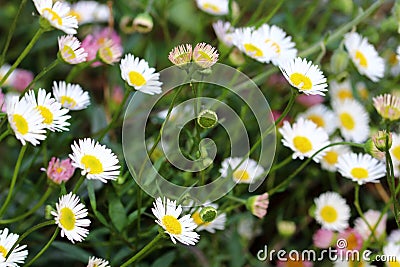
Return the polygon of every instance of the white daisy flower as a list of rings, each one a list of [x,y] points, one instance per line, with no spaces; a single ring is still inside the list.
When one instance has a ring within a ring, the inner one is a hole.
[[[392,145],[390,149],[389,150],[392,160],[395,165],[399,165],[400,163],[400,134],[394,133],[392,133]]]
[[[343,102],[347,99],[354,99],[353,94],[351,83],[349,79],[347,79],[339,83],[335,81],[331,81],[329,84],[329,94],[331,98],[331,102],[333,103],[337,102],[339,103]]]
[[[387,264],[388,267],[395,267],[400,266],[400,245],[398,244],[392,243],[388,243],[387,245],[383,247],[383,255],[387,257],[384,258],[388,259]]]
[[[207,231],[211,233],[215,233],[217,229],[218,230],[224,230],[225,228],[225,224],[227,219],[225,213],[218,213],[214,220],[210,222],[205,222],[201,219],[200,214],[200,212],[201,208],[197,208],[199,209],[196,209],[191,212],[191,216],[193,220],[197,225],[196,231],[203,231],[203,230]],[[217,210],[218,209],[218,205],[213,203],[209,203],[204,205],[212,207]]]
[[[220,41],[228,47],[232,47],[233,43],[232,44],[233,36],[232,36],[234,29],[230,22],[226,21],[226,22],[221,21],[223,20],[217,20],[219,21],[213,23],[212,26],[216,35],[219,40]]]
[[[306,110],[305,112],[298,115],[298,118],[303,118],[309,120],[313,122],[319,127],[323,128],[328,134],[332,134],[337,128],[338,125],[336,116],[333,111],[332,111],[322,104],[318,104],[320,105],[315,105]]]
[[[74,16],[69,15],[70,9],[69,5],[59,1],[55,2],[53,6],[53,0],[33,0],[34,3],[37,10],[42,17],[49,21],[52,26],[63,31],[68,34],[77,34],[78,23],[77,18]]]
[[[232,42],[237,48],[248,56],[260,62],[265,63],[269,63],[273,55],[272,50],[273,52],[272,43],[266,43],[264,36],[261,35],[260,32],[253,31],[253,28],[247,28],[241,28],[235,29],[232,35]]]
[[[340,231],[344,230],[349,226],[348,221],[350,217],[350,209],[346,202],[347,201],[338,194],[339,193],[333,192],[327,192],[322,194],[317,198],[314,199],[316,207],[315,212],[315,218],[319,224],[321,224],[322,228],[335,231]]]
[[[81,47],[81,43],[75,36],[71,35],[67,35],[59,37],[58,36],[58,41],[59,51],[62,58],[66,63],[71,64],[78,64],[86,61],[88,55],[85,51],[84,48]]]
[[[42,122],[45,126],[45,127],[51,131],[67,131],[70,129],[66,128],[71,124],[66,121],[72,117],[70,115],[66,115],[69,111],[69,110],[61,107],[61,104],[51,97],[51,93],[46,93],[45,89],[39,88],[37,100],[33,90],[28,91],[24,98],[29,104],[34,106],[40,113],[42,117]]]
[[[115,180],[120,173],[120,169],[119,162],[117,157],[112,151],[112,150],[94,140],[89,138],[87,138],[78,140],[78,144],[76,141],[71,146],[73,153],[68,156],[73,160],[72,164],[74,167],[82,169],[82,175],[86,175],[87,179],[96,179],[101,181],[107,184],[107,180]]]
[[[291,148],[294,152],[292,157],[294,159],[298,158],[302,160],[306,157],[311,157],[315,152],[329,144],[329,136],[323,128],[317,126],[314,122],[301,118],[291,126],[289,122],[285,121],[283,125],[279,130],[282,135],[282,142],[284,146]],[[318,163],[325,154],[325,151],[321,151],[321,152],[314,156],[313,160]]]
[[[229,1],[227,0],[196,0],[196,3],[199,9],[203,11],[212,15],[227,15],[229,11]]]
[[[58,203],[56,203],[56,211],[51,211],[51,214],[54,216],[55,222],[61,230],[61,236],[64,237],[64,235],[73,243],[77,242],[81,242],[85,239],[89,232],[89,230],[85,228],[89,226],[91,222],[90,220],[86,218],[88,214],[87,210],[83,204],[80,201],[79,197],[71,192],[67,195],[60,196]]]
[[[374,106],[378,113],[382,118],[387,119],[391,121],[394,121],[400,119],[400,97],[395,95],[389,94],[384,94],[373,98],[373,102]]]
[[[107,22],[110,16],[110,12],[108,6],[105,4],[101,4],[96,1],[78,1],[72,5],[69,15],[76,17],[79,25],[96,22]]]
[[[10,231],[6,228],[0,231],[0,266],[5,267],[16,267],[21,266],[18,264],[24,264],[26,258],[28,254],[28,250],[25,249],[26,245],[19,246],[19,244],[15,245],[19,237],[19,235],[8,232]]]
[[[155,222],[162,227],[165,231],[170,237],[173,243],[176,244],[176,240],[186,245],[195,245],[198,241],[200,237],[194,230],[197,226],[194,222],[190,215],[185,215],[179,219],[177,218],[182,214],[182,209],[181,205],[176,206],[176,201],[172,201],[167,198],[163,202],[159,196],[153,204],[152,212],[157,219]]]
[[[192,58],[192,45],[188,44],[184,45],[180,45],[176,47],[173,48],[170,52],[168,57],[172,64],[173,63],[174,65],[181,66],[190,63],[190,62]]]
[[[358,232],[364,240],[368,240],[371,236],[371,232],[370,227],[375,230],[374,231],[374,235],[377,240],[380,240],[386,233],[387,214],[384,214],[381,218],[381,211],[373,210],[371,210],[371,209],[364,213],[364,219],[360,217],[354,220],[354,230]],[[366,219],[367,223],[363,220]]]
[[[257,179],[261,178],[260,175],[264,172],[264,168],[260,165],[253,159],[248,159],[244,160],[242,164],[240,164],[243,158],[237,157],[231,158],[231,157],[224,159],[222,163],[221,162],[221,167],[219,171],[222,177],[228,177],[231,171],[232,179],[237,183],[244,183],[249,184],[254,183]]]
[[[325,95],[324,91],[327,91],[326,87],[327,87],[326,79],[324,75],[317,65],[313,65],[311,61],[297,57],[295,59],[287,61],[281,65],[279,67],[281,71],[286,79],[292,86],[296,88],[301,92],[307,95]]]
[[[131,54],[127,54],[121,61],[120,65],[121,75],[122,79],[126,81],[128,85],[133,87],[137,90],[150,95],[156,94],[160,94],[161,90],[162,82],[159,81],[160,75],[159,73],[155,73],[155,68],[150,68],[148,64],[144,59],[140,59]]]
[[[102,62],[109,65],[113,65],[114,63],[119,62],[123,51],[121,46],[117,44],[111,39],[106,39],[106,41],[99,47],[98,51],[98,55],[99,57]]]
[[[276,66],[278,66],[285,62],[285,61],[292,60],[296,57],[297,53],[297,49],[295,48],[295,44],[291,40],[291,36],[287,36],[286,32],[277,26],[273,25],[264,24],[255,31],[259,32],[264,38],[264,42],[271,44],[272,52],[271,62]]]
[[[369,118],[368,114],[364,107],[360,103],[353,99],[348,99],[341,103],[338,102],[334,103],[333,108],[335,113],[338,118],[339,128],[342,135],[346,141],[353,141],[359,143],[366,141],[370,135]]]
[[[90,100],[89,95],[87,91],[83,91],[80,85],[67,83],[64,81],[59,81],[58,83],[54,81],[53,84],[53,94],[55,98],[62,106],[71,110],[81,110],[87,108],[90,104]]]
[[[12,128],[17,139],[21,141],[22,145],[24,145],[28,142],[35,146],[41,141],[46,139],[46,132],[45,128],[46,126],[42,123],[43,119],[39,111],[35,107],[35,106],[28,102],[24,99],[19,100],[18,96],[6,97],[6,99],[8,120],[11,127]]]
[[[198,43],[193,50],[193,54],[192,57],[194,62],[198,65],[203,68],[209,68],[215,64],[218,60],[219,55],[216,48],[208,44],[204,43]]]
[[[360,74],[364,75],[374,82],[376,82],[383,77],[385,67],[383,58],[380,57],[374,47],[369,43],[367,39],[355,32],[351,33],[344,34],[344,43],[347,50],[353,62],[356,66]]]
[[[94,257],[90,257],[88,263],[87,267],[110,267],[109,262],[103,259]]]
[[[351,151],[349,147],[345,145],[335,145],[337,146],[333,146],[326,149],[326,153],[325,154],[321,159],[320,163],[322,168],[331,172],[336,172],[337,168],[336,164],[337,165],[339,157],[344,154],[350,153]],[[344,141],[339,138],[334,138],[331,143],[343,142],[341,141]]]
[[[360,153],[359,154],[353,153],[346,153],[348,154],[341,155],[338,160],[337,167],[342,176],[350,179],[356,182],[361,185],[370,182],[379,182],[378,179],[386,175],[386,169],[384,163],[379,161],[368,154],[364,154]]]

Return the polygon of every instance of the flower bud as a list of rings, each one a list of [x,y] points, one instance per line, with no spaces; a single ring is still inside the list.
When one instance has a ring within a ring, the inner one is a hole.
[[[153,20],[151,16],[147,13],[140,13],[142,14],[138,14],[133,21],[133,25],[135,30],[140,33],[146,33],[150,32],[153,28]]]
[[[200,217],[203,222],[208,223],[212,222],[217,216],[218,214],[217,210],[214,207],[208,206],[203,208],[202,209],[199,214]]]
[[[280,221],[277,223],[277,227],[279,234],[285,237],[289,237],[293,235],[294,234],[296,230],[296,226],[294,222],[290,221]]]
[[[217,114],[213,111],[207,109],[200,112],[197,118],[197,122],[201,127],[206,129],[213,128],[218,122],[218,118]]]
[[[242,52],[238,49],[237,48],[233,48],[232,52],[229,55],[229,59],[234,66],[240,66],[244,64],[245,63],[245,59]]]
[[[267,210],[269,203],[269,197],[268,193],[265,193],[261,195],[258,195],[248,198],[246,205],[247,209],[254,215],[261,219],[267,214]]]
[[[134,32],[135,32],[135,28],[133,22],[133,18],[129,16],[123,16],[120,22],[120,29],[126,34],[130,34]]]
[[[390,132],[388,133],[385,131],[379,131],[374,135],[372,136],[372,140],[375,146],[379,151],[384,152],[390,149],[392,145],[392,135]],[[386,145],[386,139],[388,139],[388,148]]]
[[[347,68],[349,60],[348,55],[345,51],[341,49],[336,49],[338,50],[335,50],[331,58],[330,66],[332,72],[338,74],[342,72]]]
[[[45,208],[45,216],[44,216],[46,220],[49,220],[54,218],[54,216],[50,213],[55,210],[54,209],[51,205],[46,205]]]
[[[385,157],[385,153],[378,150],[373,141],[371,140],[373,139],[368,139],[366,143],[365,141],[364,147],[364,151],[369,154],[373,157],[379,160],[383,160]]]

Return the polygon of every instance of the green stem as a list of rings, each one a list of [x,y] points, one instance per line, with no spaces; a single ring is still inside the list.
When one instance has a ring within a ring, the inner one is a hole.
[[[23,233],[19,238],[15,244],[16,245],[18,244],[30,234],[35,231],[42,228],[48,226],[56,224],[54,220],[49,220],[51,221],[46,221],[36,225],[32,227]]]
[[[81,175],[81,176],[75,185],[72,192],[74,194],[76,194],[80,187],[84,181],[85,180],[85,176]]]
[[[60,61],[57,57],[57,59],[53,61],[50,65],[43,68],[41,72],[37,75],[35,77],[31,82],[24,90],[21,94],[21,98],[36,82],[46,74],[60,63]]]
[[[11,133],[10,129],[8,129],[4,132],[2,132],[4,133],[0,135],[0,142]]]
[[[389,187],[393,204],[393,211],[396,223],[398,227],[400,227],[399,214],[399,210],[398,206],[396,190],[395,185],[395,179],[394,175],[393,164],[390,153],[389,148],[389,138],[390,126],[391,125],[387,124],[386,129],[386,138],[385,142],[386,142],[385,148],[386,168],[386,174]]]
[[[100,133],[98,139],[98,141],[101,141],[112,127],[113,127],[120,116],[124,108],[125,104],[129,97],[130,93],[130,90],[126,85],[124,97],[118,109],[115,113],[111,121]]]
[[[18,19],[19,16],[27,1],[28,0],[22,0],[19,7],[17,12],[11,25],[8,33],[6,42],[5,43],[3,51],[0,57],[0,65],[1,67],[4,63],[7,51],[9,47],[13,33],[14,33]]]
[[[161,233],[159,233],[154,239],[143,248],[137,253],[132,257],[120,266],[120,267],[124,267],[128,266],[133,263],[137,261],[140,257],[144,255],[158,243],[163,237]]]
[[[49,187],[36,205],[31,209],[27,212],[21,215],[14,218],[8,219],[0,220],[0,225],[3,224],[7,224],[19,221],[30,215],[40,208],[50,195],[51,195],[52,189],[53,188]]]
[[[376,225],[373,229],[372,227],[369,223],[365,217],[363,212],[362,211],[359,200],[359,191],[360,185],[357,183],[355,187],[355,195],[354,206],[355,206],[358,213],[361,218],[367,226],[369,230],[370,230],[372,235],[375,237],[375,231]]]
[[[269,196],[271,196],[276,193],[283,189],[284,187],[288,185],[290,181],[304,169],[311,161],[316,155],[327,148],[338,145],[349,145],[351,146],[363,148],[364,147],[362,144],[358,144],[349,142],[336,142],[338,143],[333,143],[323,147],[317,151],[309,158],[287,178],[275,187],[273,188],[268,192]]]
[[[37,42],[39,38],[45,31],[43,28],[39,28],[32,39],[27,46],[20,55],[15,62],[10,68],[0,81],[0,87],[2,86],[9,76],[19,65],[33,47],[36,42]]]
[[[60,228],[57,227],[55,231],[52,236],[48,242],[37,255],[24,266],[27,267],[31,265],[47,250],[55,239],[59,232]]]
[[[271,173],[278,170],[279,169],[285,166],[293,160],[292,155],[289,156],[285,159],[279,163],[275,165],[270,169],[269,173]]]
[[[97,61],[98,59],[96,56],[95,59],[92,60],[87,62],[83,62],[74,66],[70,71],[66,79],[65,78],[66,83],[70,83],[78,73],[79,73],[84,69],[88,67],[93,63]]]
[[[27,148],[27,145],[23,145],[21,149],[18,157],[16,165],[14,171],[10,186],[6,199],[3,204],[0,210],[0,219],[8,207],[8,206],[12,196],[13,190],[14,189],[18,174],[22,161],[24,154]]]
[[[232,195],[229,195],[229,194],[225,196],[227,198],[234,201],[242,204],[246,204],[247,201],[241,198],[236,197]]]

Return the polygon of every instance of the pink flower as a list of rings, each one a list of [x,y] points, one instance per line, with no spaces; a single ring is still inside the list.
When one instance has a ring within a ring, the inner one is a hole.
[[[339,255],[347,251],[351,251],[355,250],[359,251],[362,249],[363,241],[362,237],[361,236],[355,229],[349,228],[344,231],[340,233],[339,232],[336,248],[338,251]]]
[[[49,163],[47,170],[44,168],[40,169],[43,171],[46,171],[48,178],[52,180],[54,182],[58,184],[61,184],[61,182],[65,181],[65,182],[69,180],[72,176],[76,168],[72,166],[71,161],[70,159],[65,159],[60,161],[60,159],[53,157],[52,158]]]
[[[21,69],[16,69],[14,72],[14,78],[12,86],[13,87],[17,90],[19,91],[23,91],[32,81],[34,78],[34,76],[32,72],[27,70]]]
[[[90,35],[87,35],[83,41],[82,42],[81,47],[83,47],[88,54],[87,59],[87,61],[90,61],[96,58],[97,53],[99,49],[107,40],[111,40],[114,46],[115,46],[122,51],[123,50],[120,36],[112,29],[108,27],[101,30],[102,31],[97,31]],[[100,66],[102,63],[99,61],[97,61],[92,64],[93,67]]]
[[[1,87],[0,89],[0,111],[2,112],[6,112],[5,97],[5,96],[2,92]]]
[[[314,245],[318,248],[329,248],[334,240],[337,234],[332,231],[327,229],[320,229],[316,231],[313,236],[313,241]]]
[[[252,214],[260,218],[261,220],[267,214],[267,210],[269,203],[269,197],[268,193],[265,193],[261,195],[258,195],[248,198],[246,205],[248,209],[252,212]]]
[[[306,107],[310,107],[315,105],[320,104],[324,102],[324,97],[319,95],[309,95],[301,94],[296,98],[296,102]]]

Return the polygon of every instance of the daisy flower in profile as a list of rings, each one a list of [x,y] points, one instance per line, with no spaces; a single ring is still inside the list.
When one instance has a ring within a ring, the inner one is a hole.
[[[389,150],[390,154],[394,164],[400,164],[400,134],[394,133],[392,135],[392,145],[390,149]]]
[[[196,210],[191,212],[191,217],[196,224],[197,226],[196,231],[202,231],[204,230],[211,233],[215,233],[217,229],[218,230],[224,230],[225,228],[225,224],[227,219],[225,213],[217,213],[217,216],[210,222],[204,222],[200,215],[200,210],[202,209],[198,209]],[[216,210],[218,209],[218,205],[213,203],[206,204],[207,207],[211,207],[215,209]]]
[[[258,164],[255,160],[251,159],[246,159],[243,161],[243,158],[237,157],[230,157],[223,160],[221,167],[219,171],[222,177],[228,177],[231,175],[232,179],[237,183],[244,183],[249,184],[254,183],[257,179],[261,178],[261,174],[264,172],[264,168]],[[242,161],[244,162],[241,164]]]
[[[329,94],[333,103],[336,102],[340,103],[345,101],[347,99],[354,99],[353,94],[351,83],[349,79],[347,79],[340,82],[333,81],[329,83]]]
[[[218,60],[219,55],[215,47],[205,43],[198,43],[194,48],[192,57],[194,62],[198,65],[203,68],[209,68],[215,64]]]
[[[229,1],[227,0],[196,0],[196,3],[199,9],[203,11],[212,15],[227,15],[229,11]]]
[[[341,155],[338,160],[337,167],[342,176],[348,178],[361,185],[370,182],[378,183],[378,179],[386,175],[386,169],[384,164],[371,156],[367,154],[358,153],[360,154],[352,153],[346,153],[348,154]]]
[[[14,234],[9,232],[8,228],[4,228],[6,229],[0,230],[0,266],[9,267],[16,267],[20,264],[24,264],[26,258],[28,254],[28,250],[25,249],[26,245],[19,246],[19,244],[15,245],[20,235]]]
[[[68,34],[77,34],[78,23],[77,18],[74,16],[69,15],[70,9],[69,5],[59,1],[56,1],[53,6],[53,0],[33,0],[36,8],[40,15],[48,21],[51,25],[53,27],[63,31]]]
[[[35,94],[33,90],[28,91],[24,98],[28,102],[36,108],[40,113],[42,117],[42,122],[45,126],[45,127],[51,131],[56,131],[60,132],[63,131],[67,131],[70,129],[66,128],[71,124],[66,121],[72,117],[70,115],[66,115],[69,111],[68,109],[62,108],[61,104],[51,97],[51,93],[46,93],[45,89],[39,88],[37,99],[36,100]]]
[[[344,34],[344,43],[347,50],[353,62],[357,68],[360,74],[367,76],[371,81],[376,82],[383,77],[384,73],[384,60],[378,54],[374,47],[369,43],[367,39],[355,32],[351,33]]]
[[[56,211],[51,211],[51,214],[54,216],[55,222],[61,230],[61,235],[62,237],[66,236],[72,243],[81,242],[85,239],[89,232],[89,230],[85,228],[89,226],[91,222],[90,220],[86,218],[88,214],[87,210],[84,205],[80,202],[79,197],[71,192],[67,195],[60,196],[58,203],[56,203]]]
[[[326,152],[324,156],[322,157],[320,162],[322,168],[331,172],[336,172],[338,160],[340,156],[351,152],[350,148],[348,146],[344,145],[337,145],[328,148],[325,150]],[[342,142],[343,140],[339,138],[333,138],[332,143]]]
[[[121,61],[120,65],[121,75],[122,79],[126,81],[128,85],[133,87],[137,90],[150,95],[159,94],[162,92],[161,87],[163,83],[159,81],[160,75],[159,73],[155,73],[155,69],[149,67],[148,63],[144,59],[140,59],[131,54],[127,54]]]
[[[297,53],[297,48],[296,50],[295,45],[291,40],[291,36],[287,36],[286,32],[277,26],[273,25],[264,24],[255,31],[259,32],[264,38],[264,42],[271,45],[272,51],[271,62],[276,66],[278,66],[284,62],[288,60],[292,60],[296,57]]]
[[[233,43],[232,42],[233,39],[232,34],[234,30],[234,29],[229,21],[223,22],[225,21],[219,20],[218,21],[213,23],[212,26],[217,37],[220,42],[221,42],[228,47],[232,47]]]
[[[43,123],[43,118],[40,113],[35,106],[28,102],[24,99],[19,100],[19,96],[13,96],[6,98],[7,110],[7,114],[9,123],[17,139],[21,141],[22,145],[24,145],[28,142],[35,146],[41,141],[46,139],[46,127]]]
[[[363,214],[365,219],[368,223],[368,226],[365,222],[363,218],[359,217],[354,221],[354,229],[361,235],[364,240],[368,240],[371,236],[371,232],[370,227],[375,230],[373,236],[378,240],[385,236],[386,232],[387,214],[384,214],[381,219],[381,211],[373,210],[369,210]]]
[[[309,120],[313,122],[319,127],[323,128],[328,134],[332,134],[337,128],[337,122],[336,117],[333,111],[332,111],[325,106],[321,104],[320,105],[316,105],[311,107],[305,111],[305,112],[298,115],[298,118],[303,118]]]
[[[310,157],[316,152],[320,149],[329,144],[329,136],[323,128],[317,126],[314,122],[301,118],[291,126],[286,120],[283,125],[279,130],[282,135],[282,142],[284,146],[288,147],[293,150],[293,159],[298,158],[302,160],[306,157]],[[318,163],[326,152],[322,151],[314,156],[313,160]]]
[[[373,98],[373,102],[374,106],[378,113],[382,118],[387,119],[391,121],[394,121],[400,119],[400,97],[394,95],[388,94],[384,94]]]
[[[185,215],[180,218],[178,217],[182,214],[182,209],[181,205],[176,206],[176,201],[172,201],[167,198],[163,202],[159,196],[153,204],[154,208],[152,208],[152,211],[157,220],[155,222],[162,227],[165,231],[170,237],[173,243],[176,244],[176,240],[186,245],[195,245],[199,240],[200,236],[193,230],[198,226],[193,220],[189,214]]]
[[[315,94],[324,96],[325,95],[324,91],[327,91],[326,87],[327,87],[326,79],[324,75],[317,65],[313,65],[311,61],[297,57],[292,60],[287,61],[281,65],[279,67],[281,71],[286,79],[291,85],[299,90],[299,91],[308,95],[315,95]]]
[[[339,128],[342,135],[346,141],[353,141],[359,143],[366,141],[368,139],[370,130],[369,123],[369,117],[367,112],[363,106],[357,101],[353,99],[352,100],[348,99],[341,103],[334,103],[333,108],[335,113],[338,118]]]
[[[266,43],[264,36],[261,35],[260,32],[255,31],[251,28],[247,27],[248,28],[241,28],[235,29],[232,35],[232,42],[237,48],[248,56],[260,62],[265,63],[269,63],[273,55],[272,50],[273,52],[272,43]]]
[[[87,267],[110,267],[109,262],[103,259],[94,257],[90,257],[88,262]]]
[[[58,40],[59,52],[61,56],[61,57],[66,63],[71,64],[78,64],[83,62],[86,61],[87,55],[88,55],[82,47],[80,42],[75,36],[71,35],[67,35],[59,37],[58,36]]]
[[[98,55],[101,61],[106,64],[111,65],[112,65],[117,62],[119,62],[123,51],[121,46],[113,41],[113,39],[106,39],[103,44],[99,47],[98,51]]]
[[[107,183],[107,180],[115,180],[118,176],[120,172],[119,170],[120,168],[118,159],[116,155],[110,149],[94,140],[89,138],[79,139],[77,143],[76,140],[71,146],[73,153],[68,156],[73,160],[72,164],[73,166],[82,170],[82,175],[86,175],[87,179],[94,179],[99,180],[104,183]]]
[[[348,226],[348,221],[350,217],[350,209],[346,202],[347,201],[338,194],[339,193],[333,192],[327,192],[322,194],[317,198],[313,199],[316,206],[315,213],[315,218],[319,224],[321,224],[322,228],[335,231],[341,231],[345,230]]]
[[[247,209],[250,210],[253,215],[261,219],[266,216],[268,207],[269,205],[269,197],[268,193],[263,193],[265,194],[253,196],[249,198],[248,199],[246,205]]]
[[[90,100],[89,95],[87,91],[83,91],[80,85],[67,83],[64,81],[59,81],[58,84],[55,80],[53,83],[53,94],[56,100],[61,103],[62,107],[66,108],[70,110],[81,110],[87,108],[90,104]]]
[[[172,51],[170,51],[168,58],[174,65],[181,66],[186,64],[190,62],[192,57],[192,45],[188,44],[183,45],[183,44],[173,48]]]

